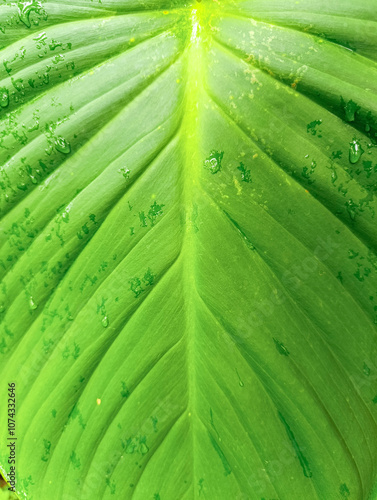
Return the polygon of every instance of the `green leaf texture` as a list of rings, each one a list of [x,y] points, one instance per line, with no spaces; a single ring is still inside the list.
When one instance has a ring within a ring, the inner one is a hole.
[[[17,493],[28,500],[279,500],[368,500],[377,478],[377,202],[377,0],[204,0],[192,3],[179,0],[33,0],[16,3],[0,0],[0,207],[1,211],[0,294],[1,466],[4,474],[9,473],[6,417],[7,383],[16,382]]]

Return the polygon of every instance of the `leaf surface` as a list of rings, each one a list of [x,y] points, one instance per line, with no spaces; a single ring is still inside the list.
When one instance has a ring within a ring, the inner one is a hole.
[[[16,382],[17,490],[20,498],[166,500],[188,499],[285,500],[364,500],[372,497],[377,467],[377,258],[376,254],[377,128],[377,1],[263,0],[186,2],[182,0],[34,1],[0,4],[0,189],[1,228],[0,345],[2,401],[6,401],[8,382]],[[4,473],[8,473],[8,450],[2,445],[0,461]],[[7,427],[1,424],[1,443],[7,442]]]

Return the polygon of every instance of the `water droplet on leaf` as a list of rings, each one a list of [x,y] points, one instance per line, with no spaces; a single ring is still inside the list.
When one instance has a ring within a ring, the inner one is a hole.
[[[30,310],[34,310],[37,309],[38,306],[34,301],[33,297],[30,297],[29,302],[29,306]]]
[[[139,449],[141,454],[144,455],[149,451],[149,449],[147,445],[143,442],[140,443],[140,447]]]
[[[60,136],[55,140],[55,147],[57,151],[62,153],[65,154],[69,154],[71,150],[71,147],[69,142],[64,138]]]
[[[277,351],[278,349],[279,354],[286,356],[289,356],[290,353],[284,344],[278,340],[274,338],[273,338]]]
[[[364,152],[359,141],[355,139],[350,143],[349,155],[349,159],[350,163],[355,164],[359,161],[361,157]]]
[[[360,106],[359,106],[353,101],[351,100],[347,102],[349,103],[344,103],[344,101],[343,100],[343,105],[345,113],[346,121],[351,122],[355,121],[355,114],[360,110]]]
[[[30,16],[32,10],[38,14],[45,14],[44,10],[41,3],[37,0],[30,0],[32,1],[18,2],[18,12],[19,18],[25,26],[29,28],[31,27]]]
[[[4,108],[8,106],[9,104],[9,92],[6,88],[2,88],[1,90],[0,88],[0,107]]]
[[[214,174],[218,173],[221,169],[221,165],[224,153],[225,152],[221,152],[213,150],[212,152],[211,150],[210,156],[204,161],[204,165],[206,169],[207,169],[213,174]]]

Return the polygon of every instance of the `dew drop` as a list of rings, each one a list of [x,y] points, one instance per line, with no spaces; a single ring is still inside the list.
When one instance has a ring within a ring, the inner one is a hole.
[[[70,153],[71,149],[70,143],[64,138],[60,136],[55,140],[55,147],[57,151],[62,153],[64,154],[68,154]]]
[[[204,162],[204,167],[208,170],[213,174],[214,174],[218,173],[221,169],[222,165],[222,160],[224,155],[224,151],[220,151],[212,150],[209,156]]]
[[[237,369],[236,368],[236,372],[239,380],[239,385],[240,387],[244,387],[244,383],[241,378]]]
[[[359,161],[361,157],[364,152],[359,141],[355,139],[350,143],[349,155],[349,159],[350,163],[355,164]]]
[[[0,88],[0,107],[3,108],[7,107],[9,104],[9,92],[6,88],[2,88],[1,90]]]
[[[349,259],[353,259],[357,257],[359,254],[360,253],[353,251],[355,250],[349,249],[348,253],[348,257]]]
[[[42,14],[43,10],[41,3],[37,0],[30,0],[32,1],[18,2],[18,13],[20,21],[27,27],[29,28],[31,27],[30,16],[31,12],[33,11],[37,13],[38,14]]]
[[[30,296],[29,301],[29,306],[30,310],[34,310],[37,309],[38,306],[34,301],[33,297]]]
[[[135,446],[132,441],[129,443],[128,443],[125,449],[125,453],[129,454],[133,454],[135,450]]]
[[[363,368],[363,372],[366,376],[370,376],[371,371],[368,365],[364,362]]]
[[[148,446],[143,442],[141,442],[140,445],[139,450],[142,455],[145,455],[149,450]]]
[[[108,318],[109,317],[105,316],[103,317],[101,322],[103,327],[106,328],[107,328],[109,324]]]
[[[277,339],[273,338],[275,345],[276,349],[278,350],[279,354],[286,356],[289,356],[290,353],[285,345]]]
[[[347,121],[350,122],[356,121],[355,120],[355,114],[360,110],[360,106],[357,105],[354,101],[350,100],[347,104],[344,105],[345,116]]]

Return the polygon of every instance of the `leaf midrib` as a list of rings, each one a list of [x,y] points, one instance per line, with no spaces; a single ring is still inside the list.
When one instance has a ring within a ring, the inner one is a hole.
[[[190,20],[191,35],[186,57],[186,83],[184,109],[184,116],[181,130],[184,152],[182,167],[182,203],[181,207],[184,223],[184,234],[182,244],[182,292],[185,299],[185,329],[187,360],[187,372],[188,394],[186,411],[191,434],[192,478],[192,486],[196,486],[195,468],[196,430],[201,421],[197,411],[196,333],[197,329],[196,260],[197,256],[195,228],[193,223],[194,205],[200,179],[200,170],[201,161],[200,154],[199,113],[200,92],[203,87],[204,70],[203,63],[203,40],[202,36],[204,8],[201,4],[197,4],[191,11]],[[197,496],[194,489],[193,497]]]

